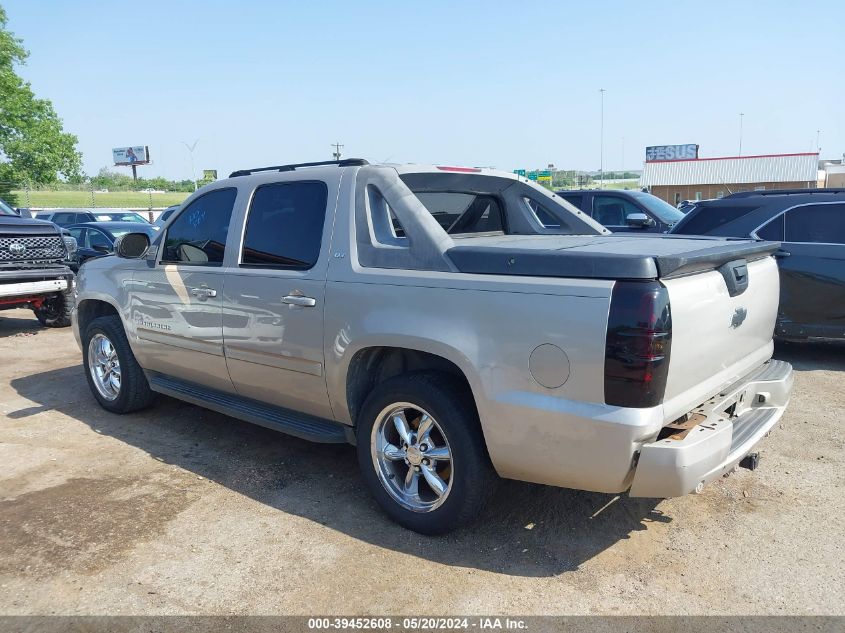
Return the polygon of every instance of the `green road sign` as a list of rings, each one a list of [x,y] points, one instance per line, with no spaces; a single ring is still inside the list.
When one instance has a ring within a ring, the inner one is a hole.
[[[525,177],[526,175],[526,170],[524,169],[516,169],[512,171],[514,172],[513,173],[519,176]]]

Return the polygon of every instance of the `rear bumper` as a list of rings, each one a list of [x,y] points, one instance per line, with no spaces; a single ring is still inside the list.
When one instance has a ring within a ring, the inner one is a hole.
[[[669,437],[645,444],[641,447],[630,491],[630,496],[660,498],[679,496],[698,491],[705,485],[732,470],[776,424],[782,416],[789,401],[793,378],[791,364],[781,361],[771,360],[718,394],[690,413],[693,418],[687,429],[680,430]]]

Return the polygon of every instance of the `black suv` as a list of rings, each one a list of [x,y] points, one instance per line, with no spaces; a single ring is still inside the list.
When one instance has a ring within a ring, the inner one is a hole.
[[[0,310],[24,307],[31,308],[40,322],[47,327],[66,327],[70,325],[70,316],[73,305],[74,274],[66,265],[75,247],[75,242],[71,237],[64,238],[59,228],[50,222],[22,217],[11,207],[0,199]]]
[[[762,239],[782,242],[781,248],[775,255],[779,261],[781,281],[780,304],[775,333],[779,338],[803,340],[808,338],[845,339],[845,189],[800,189],[736,193],[717,200],[702,201],[696,204],[672,230],[672,234],[723,236]]]
[[[648,193],[632,190],[599,190],[566,190],[556,191],[556,194],[614,232],[651,232],[664,233],[683,218],[684,214],[671,205]]]

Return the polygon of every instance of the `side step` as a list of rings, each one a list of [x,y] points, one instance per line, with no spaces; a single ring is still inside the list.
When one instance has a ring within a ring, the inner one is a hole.
[[[307,440],[322,443],[348,443],[347,430],[351,433],[351,428],[336,422],[270,405],[187,382],[166,375],[150,373],[148,379],[152,390],[233,417]]]

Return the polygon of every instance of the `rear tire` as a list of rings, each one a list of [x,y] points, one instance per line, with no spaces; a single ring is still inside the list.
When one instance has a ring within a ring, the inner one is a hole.
[[[82,338],[83,363],[88,383],[94,397],[103,408],[114,413],[129,413],[146,407],[155,399],[148,382],[130,347],[120,318],[115,315],[96,317],[86,328]]]
[[[71,326],[71,314],[74,304],[74,300],[70,290],[66,291],[44,300],[40,308],[32,308],[36,317],[43,326],[53,328],[61,328]]]
[[[380,506],[394,521],[407,528],[427,535],[442,534],[466,525],[478,518],[492,496],[498,479],[490,463],[471,393],[448,374],[421,372],[394,377],[377,386],[366,399],[358,417],[357,450],[359,465],[366,484]]]

